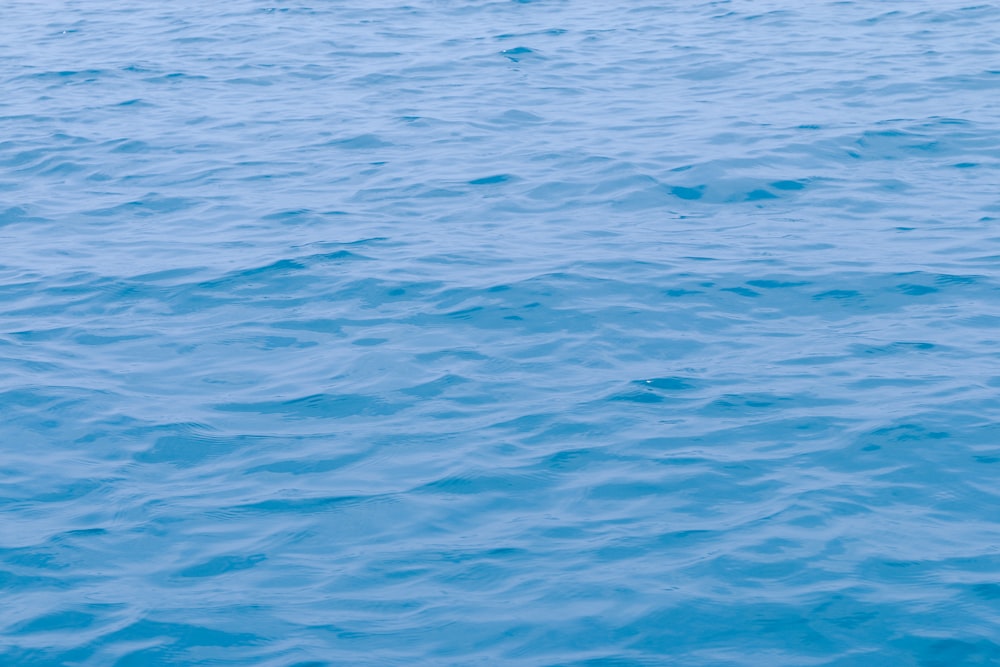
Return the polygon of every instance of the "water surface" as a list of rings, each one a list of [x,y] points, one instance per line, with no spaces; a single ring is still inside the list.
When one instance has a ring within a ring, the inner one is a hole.
[[[681,1],[613,7],[588,0],[299,2],[14,2],[0,23],[0,547],[0,662],[16,665],[938,665],[1000,664],[998,341],[1000,8],[957,1]]]

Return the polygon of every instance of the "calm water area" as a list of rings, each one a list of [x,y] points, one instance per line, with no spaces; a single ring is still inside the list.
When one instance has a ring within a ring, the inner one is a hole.
[[[112,2],[7,0],[0,17],[0,666],[440,666],[939,667],[1000,664],[1000,4],[967,0],[629,0],[619,5],[591,0],[271,0]]]

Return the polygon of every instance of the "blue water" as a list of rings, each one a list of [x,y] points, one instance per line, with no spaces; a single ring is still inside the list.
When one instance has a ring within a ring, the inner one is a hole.
[[[5,2],[0,32],[0,665],[419,665],[940,666],[1000,664],[1000,103],[1000,7],[966,0],[596,2],[589,0],[256,1],[98,2]]]

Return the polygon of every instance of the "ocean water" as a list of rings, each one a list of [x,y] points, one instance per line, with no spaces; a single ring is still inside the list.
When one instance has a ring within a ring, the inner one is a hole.
[[[1000,664],[1000,103],[1000,6],[966,0],[674,0],[613,4],[583,0],[256,1],[154,3],[8,0],[0,21],[0,665],[22,666],[395,665],[955,666]]]

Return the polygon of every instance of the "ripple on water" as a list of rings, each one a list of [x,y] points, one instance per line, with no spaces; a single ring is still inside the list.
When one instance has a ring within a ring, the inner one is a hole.
[[[363,7],[181,3],[165,9],[142,3],[70,8],[15,2],[5,10],[0,79],[12,93],[0,102],[0,448],[0,586],[12,599],[0,616],[0,663],[15,665],[259,665],[401,664],[954,665],[998,663],[996,484],[996,234],[997,123],[988,93],[998,85],[989,30],[1000,18],[997,7],[948,1],[879,9],[862,2],[820,2],[808,7],[700,2],[670,9],[542,2],[370,3]]]

